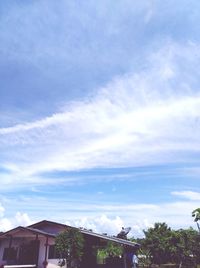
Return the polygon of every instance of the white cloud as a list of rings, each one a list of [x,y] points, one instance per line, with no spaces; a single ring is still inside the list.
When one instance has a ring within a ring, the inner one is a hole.
[[[17,212],[15,216],[11,217],[6,217],[6,211],[4,207],[0,203],[0,231],[6,231],[15,227],[19,225],[24,226],[30,225],[32,222],[29,217],[27,213],[25,213]],[[5,203],[6,202],[9,202],[9,200],[4,198]],[[13,202],[12,205],[13,207]]]
[[[95,94],[79,102],[67,103],[52,114],[39,120],[27,121],[26,123],[0,128],[0,155],[2,172],[1,177],[1,191],[26,187],[37,193],[37,185],[64,184],[76,184],[78,180],[87,180],[81,177],[53,178],[39,174],[44,172],[77,170],[98,167],[127,167],[144,166],[174,163],[190,163],[192,167],[176,171],[186,175],[191,174],[199,179],[199,170],[193,167],[192,163],[198,164],[199,158],[192,155],[199,153],[200,143],[200,103],[199,76],[200,44],[191,42],[183,45],[175,43],[164,37],[147,40],[153,28],[156,35],[161,33],[157,27],[150,25],[160,23],[161,19],[153,20],[160,14],[159,1],[140,1],[134,4],[128,0],[125,6],[122,0],[116,6],[117,16],[108,16],[105,5],[100,7],[83,5],[83,9],[91,12],[76,13],[76,5],[62,1],[55,14],[53,2],[44,1],[40,10],[37,3],[20,7],[14,6],[2,16],[1,23],[3,29],[6,24],[7,31],[1,31],[0,49],[6,60],[17,61],[39,69],[45,77],[61,77],[61,73],[66,75],[71,64],[87,70],[93,68],[94,61],[88,62],[88,55],[96,61],[94,69],[103,69],[103,64],[107,64],[110,72],[115,74],[117,70],[135,70],[122,76],[113,78],[108,84],[101,88],[93,89]],[[79,221],[96,230],[115,233],[120,224],[132,226],[133,234],[139,233],[156,221],[165,221],[175,227],[190,225],[192,210],[199,206],[199,193],[190,191],[172,191],[173,196],[187,198],[189,202],[182,202],[159,204],[89,204],[79,201],[80,205],[76,212]],[[70,209],[78,206],[76,202],[63,203],[62,213],[56,202],[45,198],[30,204],[39,210],[32,212],[36,218],[43,216],[46,208],[55,208],[56,215],[62,218],[64,208],[69,212],[65,218],[73,219],[75,214]],[[0,222],[3,229],[20,224],[29,224],[30,220],[27,213],[19,212],[11,218],[6,217],[4,207],[0,205]],[[87,34],[91,42],[86,39],[77,46],[77,35],[90,25],[95,13],[99,21]],[[128,47],[130,33],[137,42],[124,53],[124,45]],[[117,174],[114,179],[131,179],[129,175]],[[170,21],[171,13],[167,10],[165,18],[161,18],[165,25],[165,20]],[[137,20],[139,32],[129,30]],[[60,32],[52,30],[59,27],[51,27],[47,30],[47,25],[61,25]],[[28,210],[30,205],[21,197],[20,201]],[[126,24],[128,8],[131,20],[129,25]],[[112,45],[108,45],[107,40],[117,40]],[[159,47],[153,54],[150,46]],[[135,64],[137,51],[141,59]],[[68,31],[71,20],[75,21],[72,28]],[[145,31],[146,38],[142,38],[141,29]],[[144,45],[146,39],[147,43],[142,50],[138,48]],[[144,59],[145,49],[148,56]],[[63,70],[55,72],[57,67]],[[117,42],[120,37],[123,43]],[[66,84],[61,80],[59,85]],[[48,16],[40,16],[43,12]],[[156,46],[151,43],[156,40]],[[14,116],[10,122],[15,122]],[[17,117],[16,122],[22,122]],[[66,16],[66,9],[70,16]],[[141,25],[137,18],[141,18]],[[116,54],[120,60],[116,61]],[[171,24],[169,31],[173,29]],[[57,107],[62,104],[56,103]],[[107,224],[109,230],[105,229]]]
[[[141,72],[127,75],[115,79],[103,88],[99,89],[97,94],[84,102],[76,102],[68,104],[63,108],[63,112],[57,113],[38,121],[13,126],[6,128],[0,128],[0,146],[2,158],[2,166],[10,169],[10,173],[3,175],[2,180],[3,185],[14,183],[21,183],[25,182],[30,184],[45,183],[50,181],[32,174],[48,171],[59,170],[75,170],[85,168],[147,165],[188,160],[189,156],[186,151],[197,152],[200,144],[199,135],[200,126],[198,122],[200,115],[200,96],[199,91],[193,88],[195,79],[199,79],[195,73],[186,75],[186,77],[181,76],[182,61],[190,65],[198,67],[199,47],[193,44],[183,47],[169,42],[164,48],[150,56],[148,68]],[[196,57],[192,56],[195,51]],[[193,75],[192,82],[190,75]]]
[[[146,229],[153,226],[151,223],[149,223],[147,219],[146,219],[139,221],[135,221],[135,223],[130,226],[120,217],[118,216],[113,217],[111,216],[107,216],[106,214],[102,214],[102,215],[94,217],[83,217],[74,221],[67,221],[66,224],[73,226],[80,227],[88,229],[90,229],[94,232],[102,234],[105,233],[109,235],[115,235],[115,236],[121,231],[122,227],[131,227],[131,231],[129,232],[128,237],[139,237],[143,236],[143,229]]]
[[[105,204],[95,208],[88,205],[87,208],[88,214],[87,212],[72,214],[73,215],[68,214],[68,219],[71,218],[70,220],[66,220],[66,224],[78,227],[83,227],[94,231],[100,233],[107,233],[110,235],[116,235],[121,229],[121,227],[126,227],[131,226],[131,231],[129,237],[133,236],[136,237],[141,237],[144,235],[143,231],[153,226],[155,222],[165,222],[171,227],[175,229],[192,227],[196,228],[195,224],[192,217],[192,211],[199,205],[198,202],[193,202],[177,202],[165,203],[157,205],[153,204],[135,204],[129,205],[125,204],[120,206],[116,205],[110,206],[110,207]],[[74,219],[74,214],[78,217],[75,221]]]
[[[107,215],[103,214],[101,216],[97,217],[83,217],[74,221],[66,222],[66,224],[67,224],[78,227],[82,227],[87,229],[91,229],[94,231],[92,232],[103,233],[107,233],[111,235],[117,235],[120,231],[121,229],[124,225],[123,220],[119,217],[117,216],[113,218],[109,218]]]
[[[197,201],[200,200],[200,192],[188,191],[175,191],[171,193],[173,194],[171,195],[175,195],[186,199]]]
[[[13,226],[10,220],[6,218],[2,218],[1,220],[0,218],[0,224],[1,228],[0,226],[0,231],[3,232],[7,231],[13,228]]]
[[[34,222],[32,221],[31,221],[27,213],[25,213],[17,212],[15,216],[11,217],[1,217],[0,220],[0,231],[7,231],[18,226],[27,226]]]
[[[15,210],[9,209],[9,214],[13,214],[14,216],[7,217],[6,213],[0,217],[1,229],[0,231],[5,231],[20,225],[25,226],[29,225],[34,222],[46,219],[67,224],[73,226],[86,228],[98,233],[108,233],[108,235],[115,235],[120,232],[121,228],[130,226],[131,230],[129,237],[143,237],[143,230],[153,226],[154,222],[166,222],[171,227],[175,229],[183,228],[196,227],[192,217],[192,211],[199,206],[199,200],[180,201],[176,201],[165,203],[156,204],[152,203],[128,203],[120,204],[114,203],[110,206],[107,202],[101,203],[97,201],[92,203],[84,201],[82,197],[78,200],[68,200],[62,196],[62,199],[56,198],[49,199],[34,197],[30,197],[27,206],[27,199],[17,200],[9,200],[12,206],[14,201],[17,206],[22,208],[27,211],[30,207],[35,209],[29,213],[31,213],[31,217],[26,213],[18,212],[15,214]],[[48,214],[47,210],[55,212]],[[7,200],[7,210],[9,208]],[[62,206],[58,206],[58,204],[62,204]]]
[[[31,225],[33,223],[30,219],[27,213],[25,213],[17,212],[15,216],[15,218],[17,225],[26,226]]]

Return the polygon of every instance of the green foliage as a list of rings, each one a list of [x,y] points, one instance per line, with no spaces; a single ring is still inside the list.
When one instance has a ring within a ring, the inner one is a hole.
[[[123,247],[115,243],[109,241],[107,244],[108,245],[104,248],[98,249],[97,254],[98,262],[103,264],[107,258],[113,258],[117,257],[122,256],[123,252]]]
[[[149,228],[146,232],[144,230],[145,238],[140,241],[142,248],[143,253],[140,255],[146,255],[143,259],[150,261],[155,264],[172,263],[179,264],[183,263],[187,263],[188,267],[192,267],[193,264],[199,261],[200,252],[200,248],[198,232],[191,228],[185,230],[181,229],[176,231],[172,230],[164,223],[155,223],[154,228]],[[145,250],[147,253],[144,254]]]
[[[83,252],[84,240],[82,235],[78,229],[72,228],[70,228],[62,232],[56,237],[55,244],[56,251],[62,256],[64,256],[64,258],[67,262],[68,266],[70,267],[72,261],[76,260],[80,260],[82,256]]]
[[[171,229],[164,223],[155,223],[154,227],[150,228],[146,231],[144,231],[145,236],[145,240],[143,242],[143,246],[151,252],[152,260],[153,263],[158,264],[165,263],[169,258],[169,251],[167,250],[170,246],[169,239],[171,233]]]
[[[119,245],[115,243],[109,241],[107,244],[108,245],[104,248],[99,250],[99,255],[100,253],[103,257],[104,255],[104,258],[111,257],[117,257],[123,254],[123,250],[122,246]]]
[[[197,241],[198,235],[197,237],[198,232],[191,228],[184,230],[182,229],[175,231],[172,232],[171,254],[171,258],[174,262],[179,263],[188,263],[189,266],[193,265],[193,262],[197,262],[198,257],[200,250],[199,252],[199,247]]]
[[[138,254],[139,259],[140,267],[149,267],[151,265],[152,261],[151,254],[150,250],[144,248],[140,248],[142,249],[139,249]]]

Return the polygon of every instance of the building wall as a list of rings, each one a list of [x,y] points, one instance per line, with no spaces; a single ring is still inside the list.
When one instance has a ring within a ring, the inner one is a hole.
[[[11,247],[16,249],[17,251],[17,257],[19,257],[20,244],[21,246],[22,244],[23,243],[27,243],[35,239],[32,237],[13,237],[11,244]],[[4,261],[3,258],[4,250],[5,248],[9,248],[10,240],[10,238],[5,238],[0,241],[0,265],[4,265],[8,262],[6,261]]]
[[[5,239],[1,241],[0,248],[0,265],[6,264],[5,263],[5,261],[3,261],[3,256],[4,248],[5,248],[9,246],[9,241],[7,238],[5,241]]]
[[[41,237],[43,238],[40,238],[40,244],[39,251],[38,264],[38,268],[43,268],[43,266],[44,268],[43,263],[45,259],[45,251],[46,245],[45,247],[46,242],[46,238],[45,237]]]
[[[59,259],[50,259],[48,258],[49,254],[49,245],[54,245],[55,243],[55,238],[51,237],[48,238],[47,256],[47,261],[48,263],[46,268],[60,268],[60,266],[58,266]],[[45,237],[40,240],[40,250],[39,255],[38,268],[44,268],[43,263],[45,261],[46,239]],[[42,227],[41,225],[39,229],[49,233],[57,234],[63,231],[64,231],[65,227],[52,225],[43,225]],[[67,267],[65,266],[63,266],[63,268]]]
[[[48,238],[48,242],[47,251],[46,253],[46,245],[47,240],[45,236],[40,235],[38,238],[40,242],[39,248],[38,265],[37,263],[38,268],[44,268],[45,254],[46,254],[46,259],[48,263],[47,267],[45,268],[58,268],[61,266],[58,266],[59,259],[48,259],[49,253],[49,245],[54,245],[55,243],[55,238],[51,237]],[[19,254],[19,250],[20,246],[23,242],[27,242],[35,239],[35,236],[30,237],[30,233],[26,232],[22,231],[24,232],[19,231],[16,235],[20,237],[13,236],[12,243],[11,247],[19,248],[17,254]],[[9,237],[7,238],[1,239],[0,244],[0,265],[5,265],[7,261],[3,261],[3,258],[4,248],[8,248],[9,246],[10,241]],[[62,231],[60,227],[58,226],[44,226],[42,230],[47,231],[51,233],[58,233]]]
[[[55,243],[55,239],[53,238],[48,238],[47,256],[47,264],[48,263],[46,268],[60,268],[59,264],[58,266],[59,259],[50,259],[48,258],[49,256],[49,247],[50,245],[54,245]],[[40,248],[39,255],[38,268],[44,268],[44,266],[43,264],[45,260],[46,243],[46,239],[45,237],[40,240]],[[63,266],[63,268],[65,267],[67,266]]]
[[[38,268],[44,268],[44,266],[43,264],[45,260],[46,242],[46,237],[40,237],[39,239],[40,243],[39,250],[38,264]],[[0,265],[2,265],[6,264],[6,261],[3,261],[3,258],[4,248],[8,248],[9,246],[9,239],[2,239],[0,245]],[[47,256],[48,268],[53,268],[60,267],[56,264],[58,264],[59,259],[48,259],[49,247],[48,245],[47,250]],[[12,247],[18,248],[18,254],[19,252],[19,248],[23,241],[25,241],[27,242],[33,239],[33,238],[26,239],[26,240],[18,238],[13,238],[12,243]],[[48,242],[48,244],[53,245],[54,243],[54,239],[52,238],[50,238]]]

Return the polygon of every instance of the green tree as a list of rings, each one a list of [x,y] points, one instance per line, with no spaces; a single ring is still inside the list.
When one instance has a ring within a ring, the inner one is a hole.
[[[181,229],[176,231],[172,231],[171,242],[171,261],[180,265],[178,266],[182,268],[182,264],[186,265],[188,267],[193,267],[194,263],[198,262],[197,261],[198,253],[199,252],[196,241],[197,236],[197,232],[192,228],[188,228],[190,229]]]
[[[200,227],[199,223],[200,219],[200,208],[195,209],[192,213],[192,217],[194,217],[194,221],[196,222],[199,233],[200,233]]]
[[[151,253],[149,254],[151,257],[152,263],[160,265],[160,264],[169,262],[171,254],[170,248],[171,230],[167,225],[166,223],[155,223],[153,228],[149,228],[146,232],[144,229],[145,239],[142,240],[142,248],[147,250]]]
[[[123,254],[123,247],[118,244],[117,244],[113,242],[109,241],[107,244],[106,248],[102,250],[108,255],[106,256],[113,257],[117,257]]]
[[[109,259],[118,258],[123,255],[123,247],[120,245],[113,242],[109,241],[104,248],[98,248],[97,251],[97,257],[100,261],[101,263],[105,263],[106,259]]]
[[[140,267],[150,267],[151,263],[152,263],[152,259],[150,250],[144,248],[140,248],[138,252],[139,261]]]
[[[142,247],[142,251],[141,255],[144,256],[144,260],[152,261],[150,262],[158,265],[163,264],[171,263],[179,265],[179,267],[193,267],[199,262],[200,254],[200,245],[199,240],[200,236],[199,236],[197,231],[192,228],[186,229],[175,230],[171,230],[165,223],[155,223],[154,227],[150,228],[146,231],[144,231],[146,237],[140,241]]]
[[[105,259],[107,258],[111,258],[118,257],[123,255],[123,247],[118,244],[117,244],[113,242],[109,241],[106,246],[105,248],[99,249],[98,250],[98,254],[99,258]]]
[[[72,265],[72,263],[79,262],[81,259],[83,252],[84,240],[83,236],[78,229],[74,228],[70,228],[62,232],[56,237],[55,244],[56,251],[57,251],[67,263],[67,267],[71,267]]]

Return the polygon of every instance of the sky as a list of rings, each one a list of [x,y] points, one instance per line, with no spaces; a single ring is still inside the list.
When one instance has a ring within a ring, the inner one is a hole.
[[[131,236],[142,237],[144,229],[151,227],[156,222],[165,222],[174,229],[196,227],[190,213],[200,206],[200,23],[200,2],[195,0],[90,0],[86,1],[52,0],[0,0],[0,229],[4,231],[19,225],[27,225],[44,219],[69,224],[73,226],[88,228],[100,233],[118,234],[122,227],[131,226]]]

